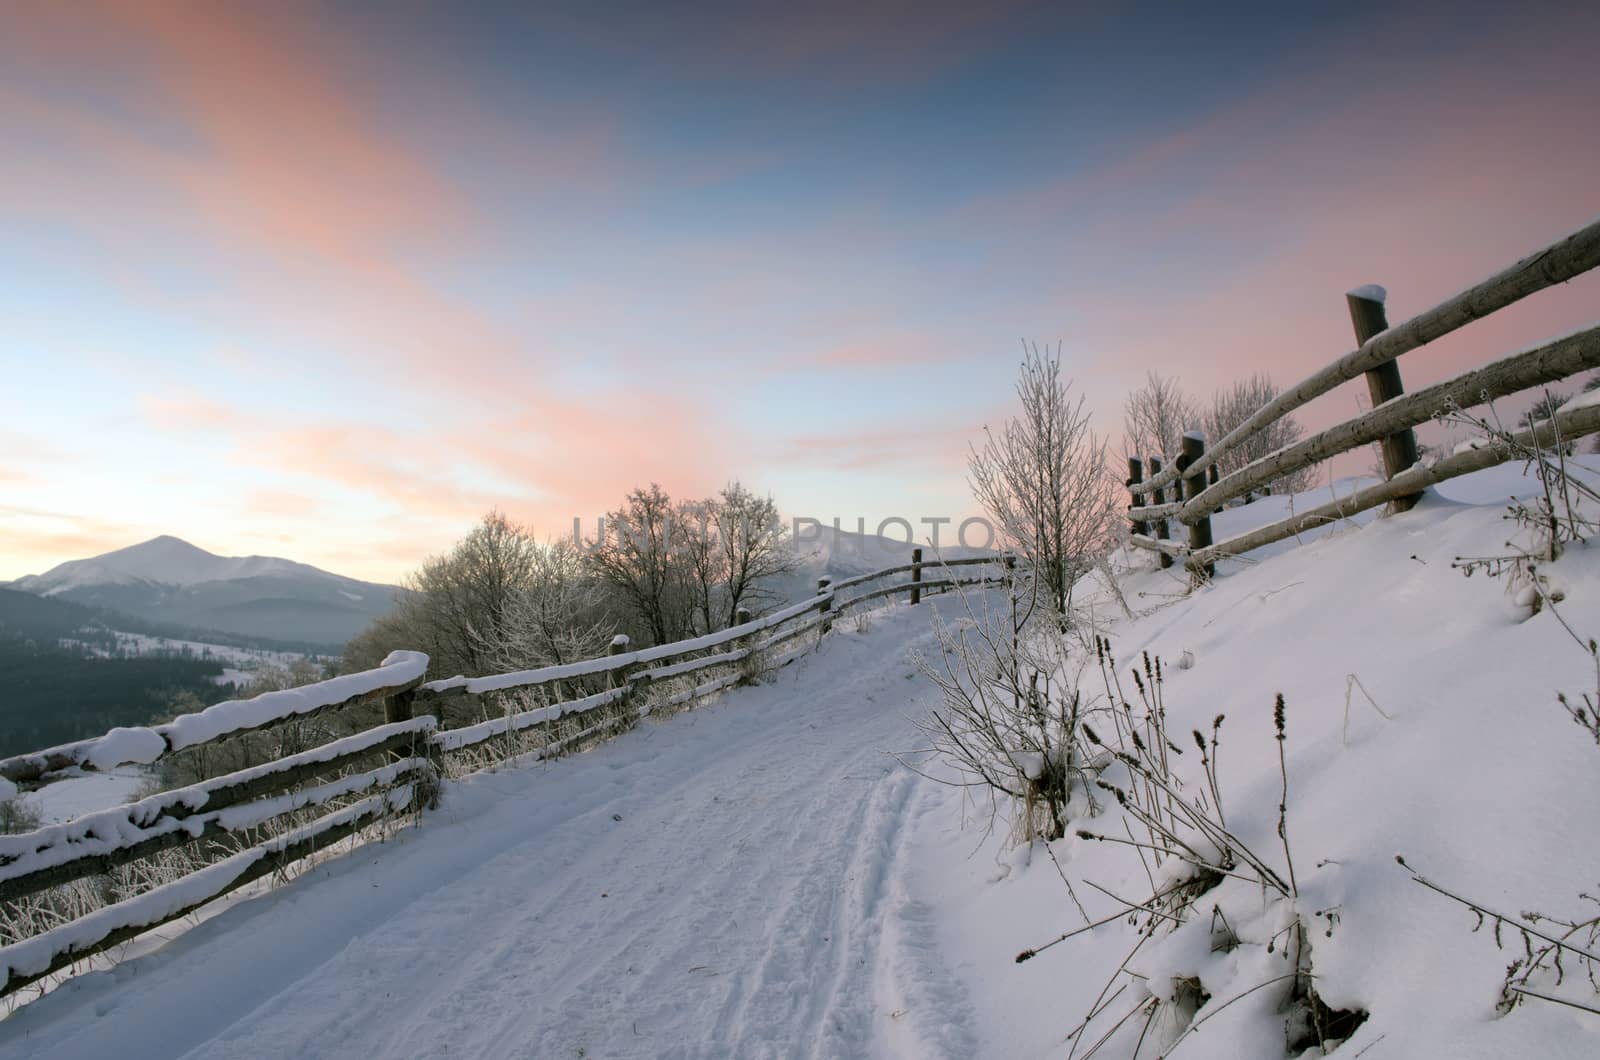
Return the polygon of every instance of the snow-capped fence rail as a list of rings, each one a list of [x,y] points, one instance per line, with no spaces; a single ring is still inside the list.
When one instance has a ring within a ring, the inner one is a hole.
[[[1367,285],[1346,295],[1358,348],[1282,392],[1208,449],[1200,432],[1186,433],[1181,454],[1163,471],[1160,456],[1150,456],[1150,478],[1137,458],[1129,459],[1131,544],[1160,554],[1163,566],[1178,557],[1193,574],[1210,576],[1217,560],[1287,538],[1314,526],[1386,504],[1406,511],[1426,486],[1509,460],[1514,447],[1496,443],[1421,465],[1413,429],[1453,407],[1465,408],[1542,386],[1600,366],[1600,325],[1593,325],[1531,347],[1412,394],[1404,393],[1397,358],[1542,289],[1570,280],[1600,265],[1600,224],[1598,220],[1392,329],[1386,323],[1383,288]],[[1382,446],[1386,482],[1218,543],[1211,540],[1210,516],[1231,501],[1296,471],[1375,442]],[[1219,476],[1217,462],[1277,420],[1360,375],[1367,378],[1371,410]],[[1600,431],[1600,415],[1580,401],[1522,434],[1519,442],[1562,442]],[[1189,527],[1188,545],[1168,540],[1169,518]],[[1177,483],[1172,500],[1166,491]]]
[[[410,707],[444,717],[452,700],[469,700],[495,693],[518,692],[537,705],[472,725],[470,738],[462,728],[439,732],[434,739],[456,751],[507,733],[564,718],[576,733],[550,742],[545,753],[561,753],[573,743],[619,730],[655,710],[679,707],[722,691],[744,679],[748,670],[782,664],[784,648],[808,634],[825,634],[834,619],[848,610],[885,597],[904,594],[919,602],[922,594],[994,581],[1004,561],[994,556],[923,562],[921,549],[915,549],[913,562],[834,582],[823,577],[817,595],[763,617],[695,638],[630,652],[626,636],[615,639],[610,655],[599,658],[480,678],[455,677],[421,684]],[[954,574],[935,580],[923,580],[924,569],[951,570],[986,565],[991,573],[963,579]],[[870,583],[909,573],[910,580],[868,590]],[[561,693],[574,690],[587,693],[567,701]],[[603,693],[592,689],[600,683],[609,686]]]
[[[0,914],[12,937],[0,950],[0,997],[178,918],[271,872],[290,872],[294,863],[379,823],[429,808],[444,759],[498,739],[535,735],[533,755],[547,758],[618,734],[649,713],[689,706],[808,651],[840,614],[903,593],[915,604],[928,594],[999,581],[1011,560],[997,556],[924,562],[919,548],[910,563],[834,582],[825,577],[815,596],[778,611],[704,636],[636,651],[620,636],[605,657],[507,674],[425,681],[428,658],[417,652],[393,652],[377,669],[243,700],[224,702],[158,726],[118,729],[99,737],[0,761],[0,798],[15,796],[18,785],[42,786],[76,773],[199,753],[211,745],[335,714],[364,728],[319,746],[21,834],[0,836]],[[128,869],[181,847],[188,856],[174,877],[98,909],[63,890]],[[446,707],[476,701],[481,721],[446,728]]]

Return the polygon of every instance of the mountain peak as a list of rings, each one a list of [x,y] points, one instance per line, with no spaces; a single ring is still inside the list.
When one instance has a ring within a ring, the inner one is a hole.
[[[9,584],[11,589],[130,614],[144,619],[194,629],[214,629],[241,635],[329,645],[345,642],[391,608],[395,587],[362,582],[283,558],[257,555],[234,557],[217,555],[175,536],[167,534],[90,558],[62,563],[43,574],[27,576]]]
[[[160,535],[146,541],[86,559],[65,562],[42,574],[19,579],[13,586],[35,593],[49,595],[88,585],[123,585],[143,582],[184,587],[215,581],[222,581],[276,574],[309,574],[335,577],[308,566],[285,559],[255,555],[246,557],[226,557],[217,555],[173,535]]]

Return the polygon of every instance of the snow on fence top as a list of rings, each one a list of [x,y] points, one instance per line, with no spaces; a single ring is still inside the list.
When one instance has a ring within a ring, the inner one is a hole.
[[[393,651],[376,669],[343,676],[293,689],[270,692],[249,699],[224,701],[198,712],[182,715],[165,724],[148,727],[115,728],[103,736],[0,760],[0,777],[13,786],[18,782],[36,780],[47,773],[74,767],[105,771],[121,764],[154,762],[164,754],[274,722],[354,702],[380,693],[391,694],[417,686],[425,673],[429,656],[418,651]]]
[[[257,728],[272,722],[348,703],[381,692],[393,693],[414,686],[424,676],[429,659],[425,653],[413,651],[395,651],[385,658],[378,668],[292,689],[268,692],[250,699],[222,702],[195,713],[179,716],[169,723],[155,727],[174,751],[241,730]]]
[[[183,820],[192,814],[209,808],[215,799],[220,805],[231,805],[235,799],[216,799],[218,795],[250,788],[257,782],[370,750],[400,736],[430,734],[438,724],[432,716],[379,726],[293,755],[175,789],[20,834],[0,836],[0,882],[88,854],[106,853],[163,832],[184,827]]]
[[[605,657],[497,675],[474,678],[459,676],[428,682],[420,687],[427,693],[458,691],[471,695],[543,684],[622,669],[715,647],[764,630],[819,608],[824,601],[831,601],[832,593],[824,593],[753,621],[699,637]]]
[[[892,567],[832,583],[831,577],[825,576],[826,585],[817,595],[757,619],[699,637],[593,659],[477,678],[458,676],[430,681],[420,686],[424,694],[458,692],[473,695],[539,685],[622,670],[711,649],[760,633],[816,610],[828,610],[840,590],[895,574],[933,567],[996,563],[1003,561],[999,555],[948,560],[932,560]],[[624,634],[612,639],[612,647],[625,647],[629,642]]]

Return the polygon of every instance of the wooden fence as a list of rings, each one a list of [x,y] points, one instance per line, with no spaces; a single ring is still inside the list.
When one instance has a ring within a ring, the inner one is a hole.
[[[1141,460],[1129,459],[1131,544],[1160,554],[1163,567],[1180,558],[1195,576],[1211,576],[1215,562],[1384,504],[1407,511],[1427,486],[1504,462],[1515,454],[1510,446],[1493,444],[1450,455],[1428,465],[1420,464],[1413,428],[1454,407],[1465,408],[1548,384],[1600,366],[1600,325],[1593,325],[1537,345],[1446,381],[1406,395],[1399,372],[1398,357],[1547,287],[1567,281],[1600,265],[1600,221],[1595,222],[1392,329],[1387,324],[1381,288],[1365,287],[1346,295],[1358,348],[1279,394],[1209,448],[1199,431],[1185,434],[1181,453],[1163,469],[1160,457],[1151,456],[1148,480]],[[1213,542],[1209,517],[1231,500],[1254,492],[1283,476],[1374,442],[1382,447],[1386,481],[1224,541]],[[1371,410],[1219,476],[1216,464],[1274,422],[1359,375],[1367,379]],[[1550,444],[1600,432],[1600,407],[1579,404],[1515,436],[1522,445]],[[1167,524],[1171,518],[1188,528],[1188,543],[1172,540]]]
[[[816,644],[838,617],[873,601],[905,593],[914,605],[926,594],[999,581],[1005,559],[989,557],[924,562],[917,548],[911,563],[835,582],[823,577],[814,597],[758,619],[698,638],[635,651],[621,635],[605,657],[503,675],[425,681],[426,655],[395,651],[376,669],[247,700],[229,701],[154,727],[117,729],[101,737],[0,760],[0,776],[11,785],[43,786],[61,778],[61,770],[101,771],[132,762],[149,765],[241,738],[267,739],[289,726],[340,717],[350,734],[270,761],[26,833],[0,836],[0,909],[13,914],[30,901],[54,924],[0,947],[0,996],[141,934],[387,819],[433,808],[445,757],[535,729],[534,758],[545,758],[616,735],[652,712],[683,708],[801,655]],[[182,847],[194,856],[176,878],[89,912],[52,908],[49,899],[64,887]]]

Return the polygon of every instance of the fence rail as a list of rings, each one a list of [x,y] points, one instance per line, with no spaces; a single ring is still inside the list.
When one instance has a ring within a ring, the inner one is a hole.
[[[758,663],[781,665],[812,647],[800,638],[824,636],[841,613],[903,593],[915,604],[926,594],[998,581],[1011,561],[999,556],[925,561],[915,548],[913,562],[833,582],[823,577],[815,596],[768,615],[705,636],[635,651],[619,636],[609,656],[508,674],[426,681],[427,656],[395,651],[375,670],[214,706],[155,727],[131,728],[0,761],[0,776],[14,785],[43,786],[61,779],[64,770],[101,771],[129,763],[152,765],[179,753],[195,754],[239,738],[276,731],[293,722],[357,714],[358,731],[309,749],[21,834],[0,836],[0,912],[11,914],[64,893],[60,890],[184,847],[195,859],[179,877],[88,912],[53,909],[51,927],[0,945],[0,997],[193,911],[206,903],[380,823],[431,808],[444,758],[542,729],[531,755],[551,757],[620,733],[651,712],[683,708],[749,679]],[[447,728],[448,708],[480,720]],[[876,585],[907,573],[911,580]],[[930,567],[945,576],[924,581]]]
[[[1359,347],[1275,397],[1208,449],[1202,434],[1186,434],[1182,453],[1163,470],[1160,455],[1149,457],[1149,479],[1139,458],[1129,459],[1131,545],[1159,553],[1163,567],[1178,559],[1196,576],[1210,576],[1216,561],[1281,540],[1311,527],[1387,504],[1404,511],[1427,486],[1512,459],[1512,446],[1490,445],[1425,466],[1419,463],[1413,428],[1454,407],[1465,408],[1539,387],[1600,367],[1600,325],[1592,325],[1533,346],[1414,393],[1404,394],[1397,358],[1544,288],[1567,281],[1600,266],[1600,221],[1596,221],[1394,328],[1387,327],[1381,287],[1359,288],[1347,296]],[[1211,540],[1210,517],[1228,502],[1331,457],[1376,443],[1383,447],[1386,482],[1218,543]],[[1371,410],[1219,476],[1217,464],[1271,424],[1348,381],[1365,374],[1373,400]],[[1522,436],[1528,441],[1558,438],[1564,441],[1600,432],[1600,420],[1590,408],[1575,408]],[[1190,529],[1188,544],[1169,540],[1168,523],[1172,518]],[[1180,483],[1177,497],[1167,500],[1166,489]]]

